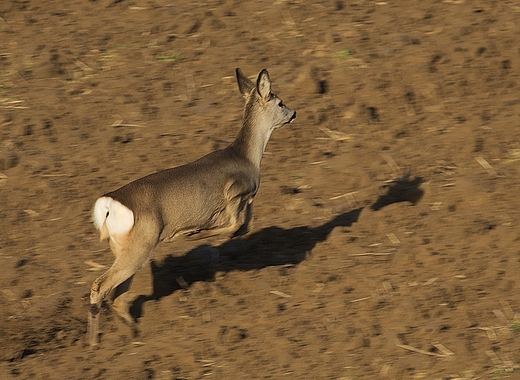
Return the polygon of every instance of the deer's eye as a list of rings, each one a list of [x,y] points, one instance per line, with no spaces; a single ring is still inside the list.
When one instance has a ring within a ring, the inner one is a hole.
[[[279,107],[282,108],[285,106],[283,102],[281,100],[278,104]]]

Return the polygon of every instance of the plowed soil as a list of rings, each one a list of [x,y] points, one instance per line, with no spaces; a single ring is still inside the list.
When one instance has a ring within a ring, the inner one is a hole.
[[[520,124],[520,28],[520,7],[515,1],[248,1],[222,0],[181,2],[112,0],[64,1],[0,1],[0,379],[514,379],[520,369]],[[185,163],[230,143],[241,126],[243,102],[233,77],[236,66],[254,79],[261,69],[268,68],[275,92],[299,114],[295,122],[272,133],[262,164],[262,184],[255,200],[252,232],[231,242],[219,237],[197,242],[184,237],[158,247],[152,262],[138,273],[131,288],[132,310],[142,332],[137,338],[105,303],[101,314],[102,344],[91,350],[86,340],[88,297],[92,281],[111,265],[114,257],[91,223],[91,209],[97,197],[151,172]]]

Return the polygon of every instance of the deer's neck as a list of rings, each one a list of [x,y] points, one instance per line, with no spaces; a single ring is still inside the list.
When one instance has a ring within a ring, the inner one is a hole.
[[[265,125],[262,123],[253,123],[246,118],[246,119],[234,142],[231,144],[231,148],[241,155],[246,157],[250,161],[258,168],[260,167],[262,157],[271,134],[272,130],[269,125]]]

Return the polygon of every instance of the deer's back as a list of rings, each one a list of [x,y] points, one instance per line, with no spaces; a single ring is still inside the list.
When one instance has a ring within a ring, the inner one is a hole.
[[[188,231],[193,227],[201,228],[206,223],[208,228],[213,228],[212,224],[224,210],[227,204],[226,192],[232,185],[237,195],[245,197],[254,196],[258,188],[259,182],[259,172],[248,160],[237,155],[232,151],[226,149],[211,153],[191,163],[157,172],[131,182],[120,188],[104,195],[117,200],[134,212],[137,224],[139,217],[152,216],[157,220],[161,221],[163,229],[167,227],[174,234],[180,231]]]

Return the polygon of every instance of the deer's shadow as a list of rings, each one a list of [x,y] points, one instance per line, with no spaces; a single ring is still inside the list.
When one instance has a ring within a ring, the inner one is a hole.
[[[260,269],[272,266],[281,266],[291,264],[297,264],[303,261],[316,244],[325,240],[335,227],[348,227],[358,220],[362,207],[351,211],[338,215],[324,224],[314,228],[303,226],[287,229],[274,226],[262,229],[252,234],[230,240],[216,247],[201,245],[180,257],[169,255],[160,263],[151,262],[153,285],[153,293],[149,295],[140,295],[134,301],[131,308],[131,314],[136,319],[141,317],[143,304],[150,300],[158,300],[171,294],[178,290],[188,288],[191,284],[201,281],[212,281],[217,272],[227,272],[235,270],[247,271]]]
[[[417,177],[411,179],[406,176],[382,187],[384,189],[386,189],[386,193],[380,196],[375,203],[370,206],[371,210],[377,211],[393,203],[405,202],[409,202],[415,205],[423,197],[424,191],[419,187],[423,181],[422,177],[415,176]]]

